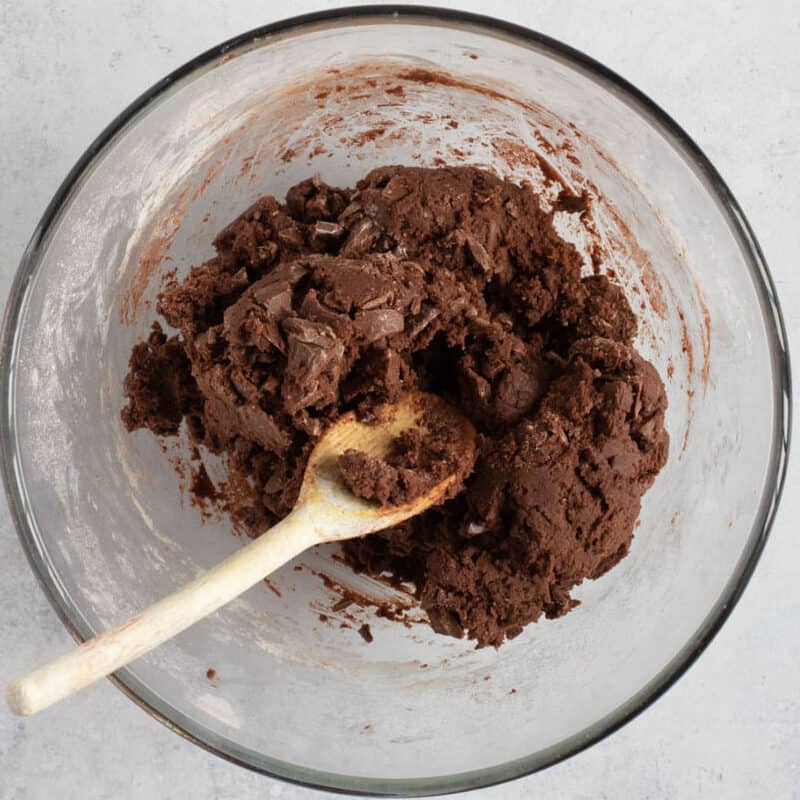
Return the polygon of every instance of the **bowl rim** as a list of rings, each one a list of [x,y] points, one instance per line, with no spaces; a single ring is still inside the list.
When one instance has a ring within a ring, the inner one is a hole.
[[[488,768],[435,777],[405,779],[350,776],[309,769],[253,753],[188,720],[152,694],[124,668],[109,679],[145,711],[184,738],[225,759],[265,775],[316,789],[361,795],[418,796],[449,793],[490,786],[531,774],[568,758],[604,739],[643,711],[677,681],[711,642],[739,599],[759,559],[775,517],[785,479],[791,433],[791,375],[786,332],[775,286],[755,235],[728,186],[697,144],[664,110],[626,80],[586,54],[534,30],[488,16],[457,10],[415,5],[364,5],[335,8],[288,18],[247,31],[206,50],[151,86],[110,122],[76,162],[52,198],[25,249],[9,293],[0,339],[0,464],[10,512],[26,556],[54,610],[77,643],[93,635],[69,600],[60,591],[28,523],[27,504],[17,468],[17,443],[13,423],[14,358],[19,322],[28,290],[38,266],[38,254],[82,177],[118,133],[142,111],[172,87],[237,51],[255,46],[270,47],[269,37],[304,34],[309,29],[398,21],[414,24],[439,24],[507,40],[554,57],[613,91],[658,130],[700,175],[709,192],[716,198],[746,256],[769,339],[774,386],[774,421],[769,466],[755,521],[743,553],[721,595],[689,641],[656,676],[625,703],[584,730],[543,751]]]

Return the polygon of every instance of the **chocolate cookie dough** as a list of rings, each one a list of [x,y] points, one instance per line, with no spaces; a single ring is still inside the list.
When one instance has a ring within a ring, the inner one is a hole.
[[[458,438],[463,435],[462,427],[454,417],[464,420],[454,409],[448,409],[451,418],[446,418],[443,412],[428,410],[421,420],[422,428],[404,430],[392,443],[389,453],[382,460],[353,449],[348,450],[338,458],[338,465],[345,483],[356,496],[385,505],[403,505],[414,501],[452,475],[454,479],[445,494],[445,499],[449,499],[462,489],[464,479],[471,473],[474,466],[475,454],[472,449],[461,447]]]
[[[656,370],[635,351],[636,320],[621,289],[602,275],[581,276],[581,256],[553,229],[554,212],[543,211],[534,192],[472,167],[432,169],[389,167],[373,170],[352,190],[334,188],[312,178],[288,190],[285,204],[264,196],[215,238],[216,256],[163,290],[157,310],[177,334],[168,337],[158,326],[132,353],[123,420],[130,430],[141,427],[172,436],[185,419],[192,440],[226,456],[233,482],[246,488],[227,499],[233,518],[255,536],[292,509],[311,446],[333,420],[352,409],[365,418],[412,387],[438,393],[469,417],[479,432],[479,460],[456,497],[399,527],[345,544],[345,555],[355,569],[375,574],[386,571],[414,583],[434,630],[496,647],[542,615],[556,618],[576,605],[569,592],[584,579],[600,577],[628,552],[642,497],[667,459],[666,394]],[[354,491],[382,502],[402,502],[410,488],[399,471],[439,474],[431,461],[420,470],[420,442],[405,441],[373,481],[368,474],[375,466],[354,453],[342,464]]]

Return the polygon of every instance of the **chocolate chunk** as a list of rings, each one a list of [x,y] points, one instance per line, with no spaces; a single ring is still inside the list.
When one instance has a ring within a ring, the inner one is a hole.
[[[393,276],[385,274],[374,262],[358,259],[320,260],[316,274],[327,291],[323,296],[324,302],[330,307],[346,313],[360,309],[373,309],[392,302],[400,286],[398,281],[393,280]]]
[[[410,338],[414,338],[424,331],[438,317],[440,312],[432,306],[423,304],[421,311],[410,318],[409,323],[409,334]]]
[[[369,218],[362,218],[350,231],[349,235],[340,252],[343,257],[352,258],[365,255],[370,252],[380,233],[380,231],[376,224]]]
[[[314,227],[314,235],[321,239],[338,240],[345,234],[347,229],[341,224],[330,222],[318,221]]]
[[[465,237],[467,248],[474,262],[479,265],[484,272],[490,274],[494,272],[494,265],[486,249],[475,236],[468,234]]]
[[[286,433],[278,426],[273,418],[267,414],[259,407],[253,404],[246,404],[238,407],[237,412],[237,422],[238,430],[268,450],[279,453],[285,451],[289,443],[289,439]]]
[[[337,223],[324,221],[319,221],[314,226],[310,235],[310,242],[312,249],[319,252],[332,251],[336,246],[347,233],[347,229],[342,225]]]
[[[355,317],[354,324],[355,329],[361,334],[366,342],[372,343],[382,338],[402,333],[404,329],[404,315],[395,309],[377,308],[358,312]]]
[[[224,331],[230,342],[245,346],[252,346],[266,352],[273,347],[282,353],[286,352],[286,344],[278,324],[292,313],[292,298],[293,288],[308,272],[300,263],[292,262],[283,265],[251,285],[238,301],[227,308],[224,314]]]
[[[339,383],[344,367],[344,346],[328,325],[293,317],[283,321],[282,327],[288,343],[288,355],[282,390],[282,395],[286,411],[290,414],[310,406],[321,408],[336,401]]]
[[[303,318],[316,322],[325,323],[342,341],[347,341],[352,338],[353,322],[348,314],[335,311],[321,303],[316,289],[309,289],[300,306],[299,313]]]

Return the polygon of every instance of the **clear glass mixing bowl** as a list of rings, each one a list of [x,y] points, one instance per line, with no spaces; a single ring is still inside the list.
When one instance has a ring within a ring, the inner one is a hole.
[[[268,26],[215,48],[161,81],[118,117],[87,151],[50,204],[24,256],[9,302],[2,339],[2,461],[10,505],[30,561],[69,629],[82,640],[163,596],[241,545],[226,520],[190,505],[183,481],[150,433],[127,434],[121,426],[122,382],[132,344],[148,332],[160,278],[169,269],[186,270],[210,255],[212,235],[262,193],[277,194],[314,171],[333,184],[350,185],[379,163],[479,162],[548,191],[548,176],[598,195],[592,231],[564,220],[564,231],[579,243],[593,232],[604,265],[622,281],[641,316],[640,347],[664,375],[669,396],[670,461],[647,495],[631,554],[609,573],[575,591],[582,605],[561,620],[540,622],[497,651],[434,635],[427,626],[379,619],[368,609],[330,611],[338,596],[315,572],[355,581],[327,551],[303,558],[239,600],[116,675],[117,683],[139,704],[188,738],[238,763],[290,780],[357,792],[424,794],[466,789],[520,776],[573,754],[630,719],[676,680],[713,636],[743,589],[761,550],[778,500],[788,443],[789,377],[784,333],[772,283],[752,232],[718,174],[678,125],[632,87],[595,62],[541,35],[493,20],[440,10],[371,8],[324,13]],[[366,620],[375,639],[369,646],[356,633]],[[187,455],[180,442],[167,448],[173,462]],[[366,594],[391,591],[363,579]]]

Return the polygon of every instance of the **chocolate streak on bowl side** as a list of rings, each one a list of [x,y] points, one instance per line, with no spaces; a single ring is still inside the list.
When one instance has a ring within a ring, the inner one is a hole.
[[[132,324],[143,306],[148,305],[147,290],[151,281],[159,271],[162,263],[168,257],[168,253],[174,239],[178,232],[190,202],[197,199],[198,193],[190,194],[189,188],[185,188],[179,194],[169,209],[158,222],[154,232],[143,248],[138,264],[128,287],[124,292],[120,310],[121,321],[125,324]]]
[[[582,255],[554,231],[554,215],[534,192],[472,167],[429,169],[389,167],[372,170],[354,190],[331,188],[315,177],[290,188],[285,204],[264,196],[215,237],[217,255],[165,289],[157,309],[180,336],[143,342],[133,350],[124,418],[130,428],[162,425],[164,403],[173,402],[170,420],[182,409],[192,439],[228,459],[229,471],[249,480],[253,491],[231,511],[252,532],[261,533],[292,509],[311,447],[328,425],[351,408],[367,419],[380,403],[395,401],[411,387],[437,392],[471,418],[481,435],[477,465],[458,496],[395,529],[344,544],[351,565],[374,575],[387,571],[418,586],[420,602],[436,631],[498,646],[539,616],[557,617],[573,608],[572,587],[607,571],[628,552],[642,496],[666,460],[668,438],[663,426],[666,398],[658,373],[632,346],[637,323],[621,289],[600,274],[581,278]],[[176,347],[175,369],[184,371],[167,401],[159,395],[160,382],[136,373],[140,364],[161,364]]]

